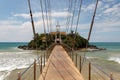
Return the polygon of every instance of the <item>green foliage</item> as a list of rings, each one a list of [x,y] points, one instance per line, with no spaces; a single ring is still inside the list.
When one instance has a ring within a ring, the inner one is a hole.
[[[68,34],[66,39],[63,40],[63,44],[64,43],[71,47],[75,49],[83,48],[86,47],[86,43],[88,43],[88,41],[86,39],[82,37],[77,33],[76,34],[72,32],[73,33]]]
[[[47,35],[43,34],[36,34],[36,37],[28,43],[28,47],[31,49],[35,49],[37,46],[37,48],[42,50],[49,46],[53,43],[54,43],[55,37],[55,35],[45,34]],[[71,32],[69,35],[68,33],[66,37],[66,35],[61,35],[62,42],[75,49],[77,49],[81,48],[86,47],[86,43],[88,42],[85,38],[81,37],[77,32],[76,34],[71,31]]]

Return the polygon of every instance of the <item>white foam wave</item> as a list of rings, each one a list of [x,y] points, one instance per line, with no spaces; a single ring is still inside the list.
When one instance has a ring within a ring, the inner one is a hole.
[[[10,51],[6,51],[4,52],[0,52],[0,80],[4,80],[4,79],[6,76],[6,74],[10,73],[12,70],[19,69],[27,68],[32,62],[33,64],[34,58],[37,56],[32,53],[33,52],[27,51],[12,51],[8,52]],[[5,74],[2,73],[5,72]]]
[[[96,57],[85,57],[88,59],[96,59]]]
[[[0,80],[4,80],[4,75],[0,75]]]
[[[118,57],[110,57],[108,60],[116,62],[120,64],[120,58]]]

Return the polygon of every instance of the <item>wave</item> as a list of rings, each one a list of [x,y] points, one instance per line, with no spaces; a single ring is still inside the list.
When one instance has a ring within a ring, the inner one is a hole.
[[[10,72],[16,69],[21,69],[26,68],[32,63],[33,63],[35,57],[36,57],[35,53],[34,55],[32,51],[18,51],[12,50],[14,51],[5,50],[7,51],[3,51],[1,52],[0,50],[0,80],[5,80],[3,79],[7,76],[5,75],[9,75]]]
[[[85,57],[88,59],[96,59],[98,57]]]
[[[4,77],[4,75],[0,75],[0,80],[4,80],[5,75]]]
[[[120,58],[118,57],[110,57],[108,60],[116,62],[120,64]]]

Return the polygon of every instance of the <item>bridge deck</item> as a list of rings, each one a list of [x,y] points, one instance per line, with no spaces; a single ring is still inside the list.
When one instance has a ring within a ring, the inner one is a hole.
[[[46,65],[43,70],[42,74],[40,76],[39,80],[84,80],[82,76],[79,72],[77,68],[76,68],[74,64],[70,58],[67,53],[62,46],[58,45],[56,45],[53,50]]]

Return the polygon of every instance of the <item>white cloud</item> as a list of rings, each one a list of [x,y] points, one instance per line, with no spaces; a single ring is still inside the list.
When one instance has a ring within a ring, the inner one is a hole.
[[[103,5],[102,1],[99,1],[98,4],[98,8],[99,8]]]
[[[86,6],[81,7],[83,8],[81,9],[86,12],[92,10],[94,10],[95,6],[95,4],[90,4]]]
[[[59,17],[60,18],[61,17],[66,18],[68,16],[72,16],[72,14],[67,12],[53,12],[52,15],[52,17]]]
[[[108,8],[104,11],[105,14],[118,12],[120,11],[120,3],[113,5],[112,7]]]
[[[93,11],[95,8],[96,3],[91,3],[93,4],[85,5],[87,6],[83,5],[82,10],[86,12],[89,11]],[[99,1],[98,4],[98,8],[101,8],[103,4],[102,1]]]
[[[115,0],[113,0],[102,0],[105,2],[111,2]]]
[[[13,16],[18,17],[29,18],[30,18],[30,15],[28,14],[23,13],[21,14],[16,14]]]
[[[105,9],[109,8],[109,5],[107,3],[104,7]]]
[[[56,18],[58,17],[61,18],[59,17],[64,18],[68,16],[72,16],[72,14],[67,12],[55,12],[55,11],[51,13],[53,18],[54,16]],[[28,13],[22,13],[20,14],[16,14],[13,16],[17,17],[30,18],[30,14]],[[33,14],[34,18],[38,18],[42,16],[42,13],[40,12],[36,12],[34,13]],[[43,13],[45,17],[46,14],[47,13]],[[49,16],[49,13],[48,14]]]
[[[19,25],[18,26],[16,21],[3,21],[1,22],[0,23],[2,23],[0,26],[1,27],[0,32],[0,38],[1,36],[0,42],[7,41],[30,41],[32,39],[33,35],[31,24],[30,22],[24,22],[20,24],[19,24],[19,20],[18,23]],[[41,33],[43,33],[43,30],[42,21],[36,21],[35,24],[36,32]]]
[[[118,9],[115,7],[111,8],[109,8],[104,11],[105,15],[106,14],[116,11]]]
[[[3,24],[1,26],[0,24],[1,29],[0,30],[1,34],[0,35],[1,39],[0,40],[1,42],[8,41],[30,41],[28,40],[32,38],[31,28],[28,27],[30,26],[25,26],[25,27],[21,25],[16,25],[16,21],[14,22],[13,20],[11,24],[11,21],[7,22],[9,21],[2,21],[5,23],[0,22],[1,23]]]

